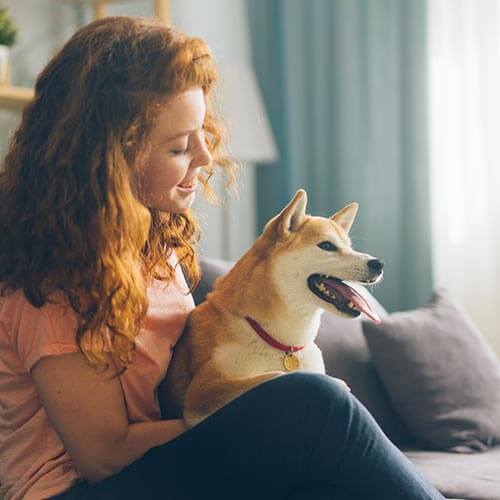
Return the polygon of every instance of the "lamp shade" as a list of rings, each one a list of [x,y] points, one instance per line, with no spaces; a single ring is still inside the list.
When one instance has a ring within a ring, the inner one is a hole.
[[[217,63],[220,77],[216,91],[221,112],[228,130],[228,150],[236,159],[244,161],[270,163],[278,159],[278,153],[254,73],[248,62],[222,61]]]

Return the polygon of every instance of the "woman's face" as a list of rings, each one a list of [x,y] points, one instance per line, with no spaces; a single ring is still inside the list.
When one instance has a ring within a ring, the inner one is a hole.
[[[167,103],[155,122],[150,133],[151,150],[146,154],[144,183],[140,193],[142,203],[149,208],[154,208],[164,212],[177,213],[186,211],[192,204],[194,200],[197,181],[196,177],[202,166],[209,164],[212,158],[207,148],[204,137],[203,125],[205,116],[205,102],[202,88],[193,88],[175,96]],[[193,189],[183,189],[183,185],[194,185]]]

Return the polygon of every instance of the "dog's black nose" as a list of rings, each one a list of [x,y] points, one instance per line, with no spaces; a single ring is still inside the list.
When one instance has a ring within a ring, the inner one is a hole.
[[[381,271],[384,265],[384,262],[378,259],[373,259],[369,261],[368,262],[368,266],[371,270],[376,271]]]

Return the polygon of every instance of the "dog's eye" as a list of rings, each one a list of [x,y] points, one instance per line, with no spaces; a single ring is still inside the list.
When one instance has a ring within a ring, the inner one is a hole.
[[[318,244],[319,249],[320,248],[327,251],[333,251],[337,250],[337,248],[334,244],[329,241],[324,241]]]

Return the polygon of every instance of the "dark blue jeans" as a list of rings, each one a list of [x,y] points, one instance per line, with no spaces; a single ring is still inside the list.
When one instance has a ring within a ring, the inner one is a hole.
[[[383,500],[420,500],[443,499],[442,495],[422,477],[413,465],[385,435],[366,408],[347,390],[330,376],[307,372],[293,372],[266,382],[240,396],[193,428],[169,442],[154,448],[115,475],[92,485],[84,481],[77,483],[69,490],[52,498],[63,499],[82,499],[255,500],[352,500],[356,499]]]

